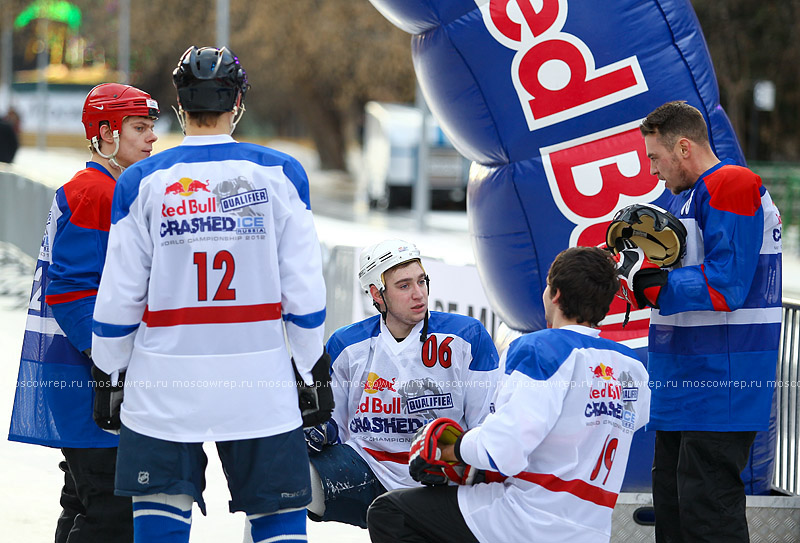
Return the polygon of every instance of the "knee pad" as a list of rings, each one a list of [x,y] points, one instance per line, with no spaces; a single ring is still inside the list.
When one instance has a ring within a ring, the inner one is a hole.
[[[257,543],[278,540],[282,542],[306,542],[306,508],[301,508],[279,510],[273,513],[265,514],[248,515],[246,519],[250,522],[252,542]]]
[[[191,496],[183,494],[179,495],[159,494],[133,497],[133,505],[134,543],[188,543],[191,525],[191,511],[193,500]]]
[[[321,478],[316,468],[310,463],[310,469],[311,489],[312,499],[311,503],[307,506],[307,510],[314,515],[321,518],[324,514],[326,509],[324,489]]]

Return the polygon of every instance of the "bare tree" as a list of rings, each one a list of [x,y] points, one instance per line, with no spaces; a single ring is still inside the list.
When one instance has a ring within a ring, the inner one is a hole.
[[[230,47],[241,57],[253,87],[247,97],[248,112],[241,126],[242,135],[311,137],[319,150],[323,167],[343,169],[346,145],[358,137],[365,102],[371,99],[410,102],[414,96],[414,79],[409,36],[389,23],[367,0],[231,0]],[[759,159],[800,160],[800,138],[794,125],[800,114],[800,0],[691,0],[708,43],[720,87],[722,101],[746,150],[753,113],[759,115]],[[153,94],[166,110],[176,102],[170,76],[180,55],[191,45],[215,44],[215,0],[171,0],[167,2],[134,2],[131,14],[131,82]],[[117,68],[118,1],[114,0],[72,0],[83,12],[81,34],[91,46],[103,49],[111,66]],[[775,112],[753,112],[752,88],[757,79],[768,79],[776,84],[777,103]],[[21,0],[0,0],[0,18],[15,17],[29,2]]]
[[[240,10],[237,15],[242,23],[238,33],[241,55],[251,69],[254,93],[267,89],[275,104],[253,104],[260,112],[275,111],[275,106],[289,110],[300,116],[316,144],[324,168],[344,169],[344,153],[348,140],[355,139],[365,103],[369,99],[409,101],[413,99],[414,79],[409,36],[390,24],[366,1],[342,0],[277,0],[262,2],[253,0],[239,5],[248,14],[242,22]]]
[[[754,149],[751,138],[757,138],[761,144],[757,150],[757,158],[764,159],[798,160],[800,153],[797,134],[794,125],[800,103],[800,88],[797,69],[800,59],[800,0],[693,0],[693,5],[704,32],[720,87],[722,102],[745,149]],[[774,81],[776,88],[776,110],[770,113],[756,111],[753,105],[753,85],[758,80]],[[759,127],[758,135],[752,132],[755,126]],[[758,122],[753,122],[753,115],[758,115]]]
[[[243,136],[283,136],[310,137],[319,150],[322,168],[345,169],[345,152],[348,144],[357,138],[363,118],[363,107],[367,100],[412,101],[414,94],[414,76],[408,35],[393,26],[365,0],[231,0],[230,27],[230,46],[241,58],[252,86],[246,100],[248,112],[239,128]],[[215,45],[215,0],[171,0],[167,2],[132,2],[130,82],[150,92],[166,112],[176,103],[171,74],[181,54],[191,45]],[[111,69],[117,68],[119,2],[115,0],[72,0],[82,11],[81,36],[89,47],[104,52]],[[3,18],[16,16],[29,2],[21,0],[0,0]]]
[[[310,135],[319,151],[322,168],[345,169],[345,152],[348,142],[356,138],[365,102],[371,99],[409,101],[413,99],[414,79],[408,36],[385,20],[366,0],[233,0],[231,4],[230,46],[242,60],[252,87],[245,100],[248,112],[241,125],[242,132],[260,135]],[[181,53],[191,45],[214,45],[214,3],[210,0],[173,0],[165,3],[138,3],[132,14],[132,48],[137,54],[132,60],[132,81],[153,93],[165,107],[176,102],[171,82],[171,73]]]

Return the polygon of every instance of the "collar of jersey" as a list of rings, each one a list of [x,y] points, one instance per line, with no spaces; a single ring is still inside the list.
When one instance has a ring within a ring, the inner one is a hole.
[[[101,164],[97,162],[93,161],[89,161],[86,163],[86,167],[95,169],[103,173],[113,180],[116,180],[111,173]]]
[[[581,325],[567,325],[559,328],[563,330],[567,330],[586,335],[590,336],[599,337],[600,329],[590,327]]]
[[[190,145],[197,146],[231,143],[236,142],[230,135],[224,134],[219,134],[217,135],[187,136],[185,136],[181,145]]]
[[[416,342],[416,344],[421,345],[420,338],[421,329],[425,321],[421,321],[414,326],[405,339],[399,342],[395,340],[382,318],[380,319],[381,333],[380,335],[382,340],[390,351],[394,354],[397,354],[401,352],[409,346],[409,342]]]

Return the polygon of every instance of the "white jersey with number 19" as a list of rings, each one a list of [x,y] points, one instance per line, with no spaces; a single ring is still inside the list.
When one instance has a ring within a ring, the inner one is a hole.
[[[633,434],[648,421],[650,397],[647,372],[632,350],[609,340],[598,337],[599,331],[583,326],[567,326],[532,333],[515,340],[505,354],[506,378],[499,385],[495,401],[496,411],[488,416],[480,427],[466,433],[460,443],[460,453],[465,462],[480,468],[498,471],[508,477],[505,482],[458,487],[459,507],[471,531],[482,542],[513,541],[568,541],[572,543],[595,543],[609,540],[613,507],[622,484]]]

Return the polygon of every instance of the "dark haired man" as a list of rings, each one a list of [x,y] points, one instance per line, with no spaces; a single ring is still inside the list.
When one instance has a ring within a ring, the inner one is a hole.
[[[543,298],[549,328],[516,339],[504,354],[506,376],[495,397],[496,412],[489,414],[481,425],[460,435],[454,444],[440,445],[434,459],[468,465],[506,478],[503,482],[398,490],[377,498],[368,511],[368,526],[373,543],[433,541],[445,542],[562,541],[593,543],[610,540],[612,511],[623,480],[633,433],[647,421],[650,396],[645,368],[630,349],[600,337],[596,325],[604,317],[619,286],[615,264],[604,250],[580,246],[559,253],[550,269]],[[442,468],[433,464],[431,471]]]
[[[253,541],[306,541],[305,508],[311,498],[308,462],[295,381],[295,370],[308,385],[330,383],[329,363],[322,347],[325,297],[319,245],[310,208],[308,180],[300,164],[290,156],[256,145],[236,142],[231,136],[242,110],[248,79],[237,57],[226,48],[192,47],[183,54],[172,76],[178,94],[179,114],[186,136],[182,144],[126,170],[114,195],[108,257],[94,315],[93,353],[96,365],[106,373],[128,369],[122,409],[116,484],[117,494],[133,496],[135,542],[188,543],[193,500],[206,512],[202,496],[207,459],[201,446],[204,441],[215,441],[231,493],[230,511],[244,511],[250,519]],[[334,408],[319,402],[319,412]]]
[[[776,367],[781,321],[781,219],[759,175],[728,160],[720,161],[710,146],[706,123],[701,112],[683,101],[664,103],[640,124],[652,175],[657,175],[674,195],[666,207],[687,229],[687,251],[678,268],[655,270],[644,259],[640,269],[649,269],[641,280],[634,274],[624,279],[651,310],[648,363],[653,385],[653,402],[648,430],[657,430],[653,473],[653,496],[656,515],[656,542],[700,541],[749,542],[745,508],[745,489],[740,474],[746,465],[755,433],[768,428]],[[628,254],[638,262],[643,254]]]

